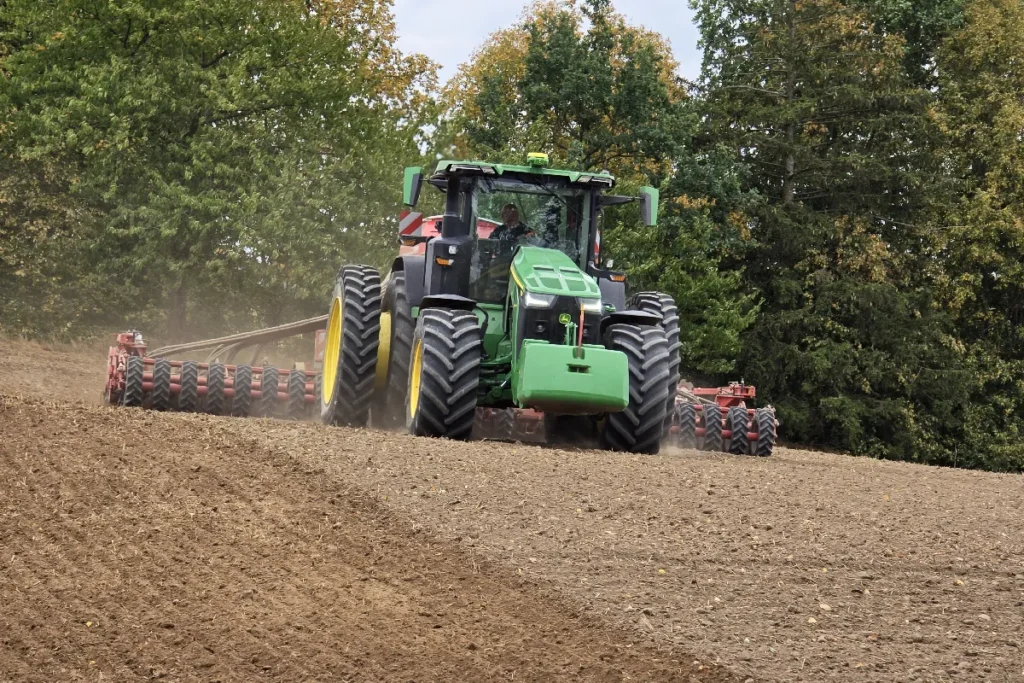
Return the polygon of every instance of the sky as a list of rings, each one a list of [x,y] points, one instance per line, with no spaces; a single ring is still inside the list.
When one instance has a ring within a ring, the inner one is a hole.
[[[408,53],[423,53],[442,66],[439,75],[442,83],[453,75],[460,64],[468,60],[473,52],[492,32],[513,25],[518,19],[529,0],[471,0],[461,3],[443,2],[439,0],[394,0],[399,50]],[[698,33],[692,21],[693,13],[685,0],[614,0],[613,5],[629,22],[659,32],[668,39],[680,64],[680,75],[694,80],[700,71],[700,54],[697,48]]]

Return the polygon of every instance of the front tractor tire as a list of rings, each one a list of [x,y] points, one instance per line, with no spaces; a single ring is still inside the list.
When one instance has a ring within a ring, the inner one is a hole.
[[[605,347],[624,352],[628,358],[629,380],[629,403],[623,411],[608,414],[600,428],[599,438],[602,447],[617,451],[652,454],[659,453],[668,411],[669,379],[669,345],[664,331],[659,327],[643,327],[626,324],[610,325],[605,335]]]
[[[660,327],[665,331],[668,347],[668,378],[669,390],[666,402],[666,409],[665,434],[667,436],[671,427],[672,416],[675,409],[676,387],[680,379],[680,330],[678,308],[673,298],[666,294],[658,292],[641,292],[632,296],[628,303],[627,308],[656,314],[661,317]]]
[[[482,332],[477,316],[470,312],[446,309],[428,309],[420,313],[413,336],[406,402],[406,426],[412,435],[465,440],[471,436],[476,412],[480,365],[483,352]]]
[[[345,266],[340,271],[335,284],[328,323],[323,372],[322,396],[320,401],[321,419],[326,424],[358,427],[367,425],[373,394],[379,341],[381,289],[380,276],[376,269],[365,266]]]

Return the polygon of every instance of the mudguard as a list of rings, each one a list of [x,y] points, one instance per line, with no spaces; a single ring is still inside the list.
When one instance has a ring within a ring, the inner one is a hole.
[[[425,285],[424,281],[426,260],[424,255],[411,254],[397,257],[392,264],[391,272],[403,271],[405,275],[406,299],[408,304],[413,307],[420,306],[425,290]]]

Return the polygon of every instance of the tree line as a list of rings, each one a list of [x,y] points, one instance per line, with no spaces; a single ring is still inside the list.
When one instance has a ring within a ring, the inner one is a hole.
[[[999,470],[1024,470],[1024,332],[1024,99],[1024,4],[1017,0],[692,0],[704,55],[700,78],[685,82],[663,36],[628,23],[607,0],[546,0],[530,6],[516,24],[489,36],[449,82],[438,85],[435,64],[397,51],[390,3],[367,0],[229,0],[98,3],[85,0],[0,0],[0,325],[6,333],[71,338],[132,324],[172,336],[236,330],[320,313],[337,264],[356,260],[384,265],[392,252],[402,167],[444,156],[522,161],[527,151],[547,151],[555,164],[616,173],[624,190],[652,182],[662,189],[661,225],[643,230],[626,207],[606,216],[604,247],[636,288],[670,292],[681,305],[684,370],[691,379],[715,383],[743,377],[777,408],[786,440],[876,457]]]

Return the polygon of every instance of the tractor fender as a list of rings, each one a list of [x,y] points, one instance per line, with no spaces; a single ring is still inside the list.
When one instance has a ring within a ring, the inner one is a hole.
[[[633,310],[623,310],[610,313],[602,319],[600,325],[600,333],[602,338],[608,326],[616,324],[628,324],[640,326],[654,326],[659,325],[661,321],[661,317],[656,314],[643,311]]]
[[[392,265],[391,272],[401,271],[405,273],[406,300],[411,307],[420,306],[424,295],[425,287],[424,279],[426,259],[424,255],[409,254],[396,257]]]
[[[443,308],[467,311],[472,311],[477,304],[476,300],[458,295],[446,294],[435,294],[422,297],[420,305],[421,310],[429,308]]]

